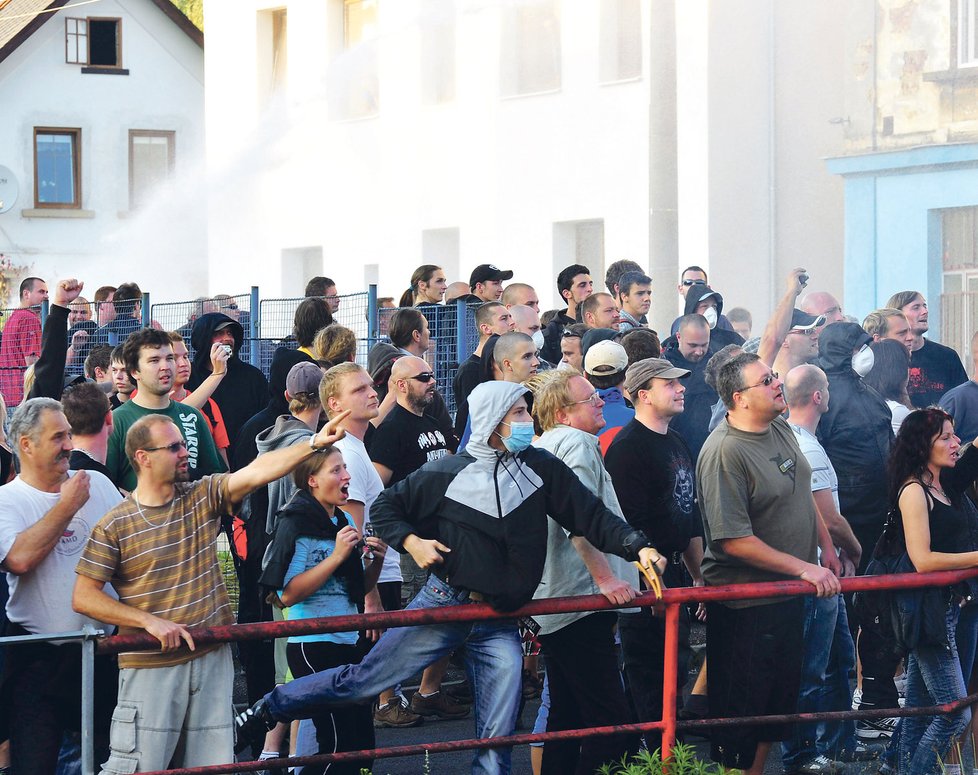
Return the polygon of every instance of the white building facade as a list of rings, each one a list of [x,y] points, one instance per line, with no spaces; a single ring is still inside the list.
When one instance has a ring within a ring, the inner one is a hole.
[[[194,196],[186,182],[203,178],[203,36],[168,0],[103,0],[97,4],[63,8],[65,1],[11,0],[0,12],[0,205],[0,249],[14,264],[48,280],[73,275],[85,281],[88,294],[100,285],[135,281],[155,294],[188,298],[206,283],[206,227],[203,195]]]

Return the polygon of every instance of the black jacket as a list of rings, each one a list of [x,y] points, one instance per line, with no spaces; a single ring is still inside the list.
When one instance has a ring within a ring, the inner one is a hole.
[[[228,362],[228,372],[212,396],[222,412],[232,449],[236,444],[240,430],[245,423],[265,406],[268,399],[268,383],[260,370],[241,361],[238,356],[244,337],[242,326],[227,315],[219,313],[206,313],[195,322],[191,339],[191,344],[195,352],[191,376],[186,388],[193,392],[211,373],[210,351],[213,336],[219,324],[230,321],[234,343],[232,356]]]
[[[684,315],[673,322],[672,333],[662,344],[663,352],[676,346],[678,341],[675,335],[680,320],[686,315],[694,314],[697,306],[704,295],[711,294],[716,298],[718,322],[716,326],[710,330],[710,346],[705,360],[708,360],[710,356],[727,345],[732,344],[742,345],[744,341],[742,337],[730,328],[728,320],[725,327],[720,324],[727,320],[722,315],[724,301],[722,295],[705,285],[701,286],[697,285],[690,289],[685,298]]]
[[[577,478],[567,466],[548,452],[532,447],[513,455],[495,450],[485,442],[512,405],[526,390],[520,385],[495,381],[479,385],[470,396],[472,435],[465,452],[428,463],[397,484],[381,492],[371,508],[371,520],[381,538],[397,551],[403,551],[403,540],[412,533],[426,539],[436,539],[452,549],[432,571],[451,585],[482,593],[494,608],[504,611],[517,609],[532,598],[542,575],[547,550],[548,514],[573,534],[585,536],[597,549],[635,560],[639,549],[649,544],[647,538],[609,510]]]
[[[684,411],[673,418],[669,426],[680,434],[689,447],[694,467],[699,453],[710,432],[709,427],[713,412],[713,407],[719,398],[717,392],[705,382],[705,370],[710,355],[704,356],[701,360],[694,362],[687,360],[678,349],[677,343],[662,352],[662,356],[679,368],[687,369],[692,373],[681,382],[686,389]]]
[[[882,525],[887,515],[887,465],[893,438],[890,411],[882,397],[862,380],[851,367],[853,350],[872,339],[855,323],[837,322],[824,328],[819,337],[819,362],[828,377],[830,397],[828,411],[822,416],[817,429],[817,437],[831,460],[839,481],[840,512],[852,525]],[[864,551],[871,551],[872,547],[864,547]]]

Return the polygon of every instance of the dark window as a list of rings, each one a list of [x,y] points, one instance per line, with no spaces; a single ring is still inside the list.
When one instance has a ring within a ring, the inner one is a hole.
[[[34,128],[35,160],[35,206],[39,208],[77,208],[81,207],[80,196],[80,129],[42,128]]]
[[[88,26],[89,50],[89,66],[120,67],[119,19],[98,19],[90,18]]]

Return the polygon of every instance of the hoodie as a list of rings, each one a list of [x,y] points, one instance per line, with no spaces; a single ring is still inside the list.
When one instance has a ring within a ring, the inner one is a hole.
[[[306,424],[290,414],[279,416],[274,425],[262,431],[256,438],[258,457],[267,452],[284,448],[302,442],[308,444],[308,438],[315,434]],[[267,485],[268,499],[266,523],[266,534],[271,535],[275,532],[277,515],[297,490],[290,473],[280,478],[272,481]]]
[[[228,316],[221,313],[208,313],[199,317],[194,324],[191,336],[191,345],[195,353],[192,368],[191,376],[185,388],[194,391],[211,373],[210,351],[214,334],[221,323],[229,323],[234,342],[232,355],[228,362],[228,372],[212,395],[223,416],[232,448],[236,445],[240,429],[251,418],[264,407],[268,399],[268,383],[260,370],[241,361],[238,355],[244,339],[244,334],[241,325]]]
[[[403,540],[410,534],[439,541],[451,549],[431,571],[453,586],[481,593],[496,610],[512,611],[530,600],[542,576],[546,556],[548,533],[548,514],[573,535],[583,535],[598,549],[634,561],[640,548],[650,545],[645,536],[622,521],[588,490],[565,464],[548,452],[532,447],[514,454],[497,450],[488,441],[514,403],[529,392],[521,385],[494,380],[477,386],[469,396],[471,436],[465,452],[430,462],[378,496],[371,509],[371,519],[380,537],[397,551],[403,551]]]
[[[718,322],[711,330],[709,355],[729,344],[743,345],[744,341],[742,337],[733,330],[731,324],[722,314],[724,302],[722,295],[706,285],[692,287],[686,295],[683,315],[673,321],[670,337],[661,343],[663,351],[676,345],[676,334],[679,327],[679,323],[683,316],[695,313],[697,305],[707,297],[713,297],[717,303],[717,312]]]
[[[864,382],[852,368],[852,356],[855,349],[873,340],[857,323],[837,322],[824,327],[819,337],[819,361],[828,378],[829,390],[829,407],[818,423],[817,437],[831,460],[839,481],[840,512],[852,525],[882,525],[887,515],[887,464],[893,437],[890,411],[882,397]],[[873,547],[863,547],[865,557],[871,553]]]

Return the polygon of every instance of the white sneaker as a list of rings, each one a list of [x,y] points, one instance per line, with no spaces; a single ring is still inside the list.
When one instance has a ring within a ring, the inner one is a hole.
[[[858,688],[854,690],[852,699],[851,708],[853,710],[858,710],[861,703],[862,697],[862,691]]]

